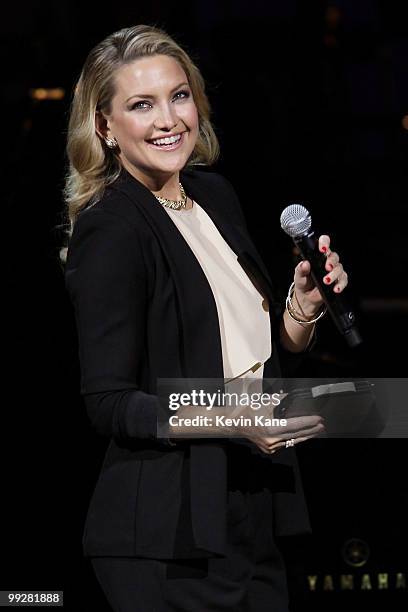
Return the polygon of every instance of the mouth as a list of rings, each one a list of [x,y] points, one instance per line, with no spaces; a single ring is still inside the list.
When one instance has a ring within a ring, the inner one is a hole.
[[[167,151],[171,151],[176,149],[180,147],[184,140],[185,132],[168,137],[165,137],[156,139],[146,140],[147,144],[157,150]]]

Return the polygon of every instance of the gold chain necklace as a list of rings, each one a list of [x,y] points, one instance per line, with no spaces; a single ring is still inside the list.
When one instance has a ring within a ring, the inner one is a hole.
[[[186,208],[187,196],[183,187],[181,183],[179,182],[180,191],[182,199],[180,200],[173,200],[161,197],[156,195],[156,198],[163,206],[171,208],[175,210],[179,210],[183,208]]]

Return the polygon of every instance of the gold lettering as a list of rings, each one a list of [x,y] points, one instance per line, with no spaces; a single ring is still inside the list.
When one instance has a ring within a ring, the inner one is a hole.
[[[397,573],[396,578],[396,589],[405,589],[406,587],[406,579],[404,574],[402,573]]]
[[[311,591],[315,591],[316,589],[317,576],[313,575],[312,576],[308,575],[307,578],[309,586],[309,590]]]
[[[362,575],[361,586],[361,590],[372,590],[372,587],[370,578],[369,574],[364,574]]]
[[[323,590],[326,591],[333,591],[334,589],[333,581],[333,577],[330,575],[325,575],[323,581]]]
[[[341,574],[338,576],[327,574],[321,579],[323,580],[322,587],[324,591],[335,591],[334,578],[339,579],[340,585],[340,590],[355,590],[355,585],[354,581],[356,577],[351,574]],[[374,574],[372,579],[369,574],[361,574],[361,590],[373,591],[372,580],[377,579],[377,590],[386,590],[390,589],[390,575],[387,571],[382,573]],[[395,589],[407,589],[407,581],[405,573],[395,573]],[[310,591],[316,592],[317,589],[319,576],[317,575],[307,575],[307,580]]]
[[[388,589],[388,573],[379,573],[378,576],[378,589]]]
[[[354,579],[353,575],[341,575],[340,578],[340,584],[341,590],[353,590],[354,586]]]

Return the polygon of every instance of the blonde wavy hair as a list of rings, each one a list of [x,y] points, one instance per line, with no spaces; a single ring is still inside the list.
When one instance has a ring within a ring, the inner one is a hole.
[[[67,152],[69,167],[64,187],[65,219],[64,231],[66,235],[66,246],[60,249],[60,259],[65,264],[68,245],[78,213],[86,206],[95,204],[102,196],[106,187],[117,179],[122,169],[121,163],[115,150],[109,149],[96,132],[96,112],[110,113],[112,99],[115,93],[114,77],[120,67],[145,56],[164,55],[172,57],[180,64],[186,74],[198,112],[199,124],[199,132],[196,144],[187,165],[209,165],[215,162],[219,154],[219,144],[210,120],[210,106],[205,91],[205,83],[200,71],[186,52],[164,31],[156,27],[144,25],[139,25],[123,29],[110,35],[92,49],[87,58],[75,88],[70,111],[67,138]]]

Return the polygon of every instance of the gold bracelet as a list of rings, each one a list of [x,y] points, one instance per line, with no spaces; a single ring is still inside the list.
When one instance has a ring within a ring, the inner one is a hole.
[[[305,320],[298,318],[300,315],[293,306],[291,298],[294,293],[295,289],[295,283],[293,282],[290,287],[288,293],[286,300],[286,309],[290,317],[295,321],[300,324],[305,325],[310,325],[316,323],[327,311],[327,307],[325,304],[322,306],[322,310],[318,316],[311,320]]]

